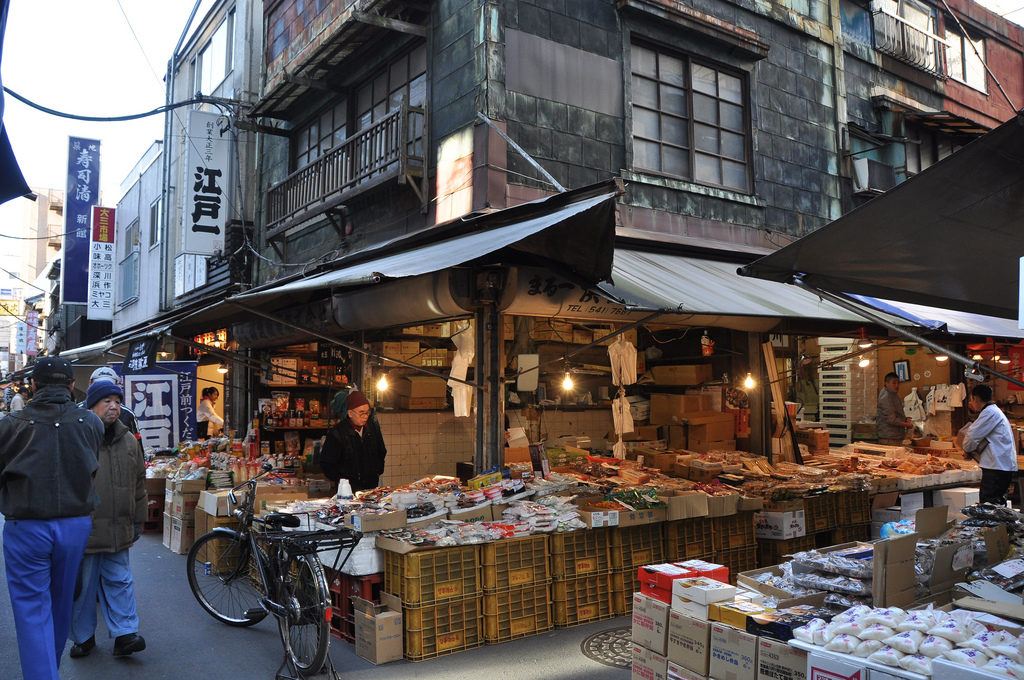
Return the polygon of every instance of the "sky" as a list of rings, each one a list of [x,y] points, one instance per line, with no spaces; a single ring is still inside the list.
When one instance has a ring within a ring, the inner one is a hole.
[[[85,115],[102,116],[123,115],[151,110],[165,103],[164,75],[171,55],[196,0],[11,0],[0,71],[3,85],[33,101],[53,109]],[[162,137],[164,116],[159,115],[131,122],[90,123],[65,119],[39,112],[6,95],[3,117],[17,158],[30,187],[64,189],[69,135],[101,140],[101,192],[104,205],[115,205],[120,196],[120,184],[153,141]],[[1024,23],[1024,0],[986,0],[982,2],[1015,22]],[[16,204],[27,199],[16,199],[0,207],[0,234],[7,233]],[[213,4],[214,0],[202,0],[193,28]]]
[[[164,77],[171,54],[185,26],[196,0],[11,0],[0,68],[3,85],[28,99],[51,109],[88,116],[117,116],[148,111],[165,104]],[[101,123],[70,120],[39,112],[5,94],[3,118],[18,162],[30,187],[64,189],[69,135],[101,140],[100,182],[103,205],[114,206],[120,197],[120,185],[153,141],[163,137],[163,114],[128,122]],[[0,233],[9,233],[12,215],[21,215],[23,199],[16,199],[0,207]],[[203,0],[193,24],[193,29],[213,3]]]

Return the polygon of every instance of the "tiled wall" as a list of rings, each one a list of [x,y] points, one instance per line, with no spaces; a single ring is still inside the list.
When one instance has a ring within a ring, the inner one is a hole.
[[[450,412],[382,412],[377,415],[388,452],[385,471],[379,483],[388,486],[398,486],[430,474],[455,475],[456,462],[473,462],[475,447],[475,418],[457,418]],[[546,433],[548,443],[552,444],[562,435],[585,435],[590,437],[594,446],[599,446],[607,433],[612,429],[611,413],[608,408],[582,411],[545,410],[540,421],[541,431]],[[525,425],[516,411],[509,411],[509,419],[512,426]]]
[[[381,412],[377,415],[388,452],[385,470],[380,481],[381,485],[396,486],[408,483],[428,474],[442,474],[454,476],[456,462],[472,462],[474,455],[474,444],[475,418],[457,418],[450,412],[432,412]]]

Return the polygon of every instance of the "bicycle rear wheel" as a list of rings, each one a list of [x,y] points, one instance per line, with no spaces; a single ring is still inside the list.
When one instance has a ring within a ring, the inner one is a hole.
[[[263,619],[268,614],[259,603],[265,592],[249,545],[240,534],[208,533],[196,540],[187,556],[187,574],[191,591],[205,611],[218,620],[232,626],[251,626]]]
[[[322,566],[317,558],[311,555],[290,557],[289,563],[281,567],[287,569],[279,602],[287,609],[287,615],[279,618],[279,630],[287,653],[298,670],[304,674],[318,672],[326,661],[329,643],[329,627],[330,609],[327,585]]]

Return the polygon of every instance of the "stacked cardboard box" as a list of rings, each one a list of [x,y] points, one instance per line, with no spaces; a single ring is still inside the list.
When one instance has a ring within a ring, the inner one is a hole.
[[[173,552],[180,554],[186,554],[194,541],[195,533],[196,509],[198,505],[200,493],[205,489],[206,479],[198,480],[168,480],[165,490],[165,509],[163,539],[164,545]]]

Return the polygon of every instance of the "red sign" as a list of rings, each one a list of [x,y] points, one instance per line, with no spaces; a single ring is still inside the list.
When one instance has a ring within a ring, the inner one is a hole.
[[[106,207],[92,206],[92,241],[102,243],[114,243],[115,215],[115,209]]]

